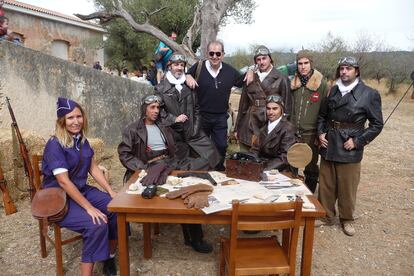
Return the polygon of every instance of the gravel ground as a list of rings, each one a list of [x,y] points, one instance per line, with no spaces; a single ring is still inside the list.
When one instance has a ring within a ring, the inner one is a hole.
[[[413,275],[414,263],[413,205],[414,201],[414,159],[413,155],[414,141],[414,101],[407,96],[390,120],[379,137],[366,149],[362,166],[362,173],[356,210],[356,235],[352,237],[345,236],[338,224],[331,227],[323,227],[316,229],[315,234],[312,275]],[[208,225],[204,226],[206,239],[214,244],[214,251],[210,254],[198,254],[183,244],[180,225],[161,225],[161,233],[153,238],[153,258],[149,260],[143,259],[142,226],[135,223],[132,227],[132,235],[129,241],[131,269],[132,275],[218,275],[219,237],[228,233],[228,227]],[[53,253],[45,259],[40,258],[37,222],[31,217],[28,199],[17,201],[18,213],[8,216],[4,216],[4,210],[0,208],[0,275],[55,275],[55,259]],[[67,275],[79,275],[81,242],[64,247],[64,268]],[[106,154],[109,158],[103,164],[110,169],[111,182],[118,190],[121,186],[122,176],[124,171],[117,158],[115,148],[106,148]],[[398,96],[383,96],[383,107],[384,117],[388,116],[398,99]],[[96,275],[101,275],[102,267],[99,263],[95,268]]]

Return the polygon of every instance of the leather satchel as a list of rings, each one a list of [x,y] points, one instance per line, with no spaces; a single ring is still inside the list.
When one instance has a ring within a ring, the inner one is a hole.
[[[43,222],[43,227],[42,232],[45,236],[47,233],[47,228],[48,222],[58,222],[62,220],[66,216],[68,210],[68,206],[67,197],[65,192],[62,188],[56,187],[41,189],[37,191],[32,201],[31,205],[32,213],[33,217]]]

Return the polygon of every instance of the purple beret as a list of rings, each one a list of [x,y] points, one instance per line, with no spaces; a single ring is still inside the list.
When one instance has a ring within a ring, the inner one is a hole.
[[[69,99],[61,97],[59,97],[57,103],[57,116],[58,118],[62,117],[71,112],[75,109],[74,108],[79,106],[77,103]]]

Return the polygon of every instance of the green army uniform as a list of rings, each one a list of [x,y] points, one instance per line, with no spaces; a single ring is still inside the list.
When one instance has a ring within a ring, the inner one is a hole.
[[[306,86],[303,86],[297,72],[291,82],[291,90],[293,102],[292,112],[290,121],[295,125],[300,142],[308,144],[312,150],[312,160],[306,167],[304,172],[305,176],[305,183],[312,192],[315,192],[318,180],[319,170],[317,163],[318,161],[318,149],[315,143],[317,136],[317,120],[322,101],[328,96],[328,88],[327,83],[322,74],[314,68],[313,73],[306,84]]]

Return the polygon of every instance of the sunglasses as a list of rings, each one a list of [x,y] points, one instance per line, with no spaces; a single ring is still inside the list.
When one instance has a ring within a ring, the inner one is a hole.
[[[283,106],[283,100],[281,96],[277,95],[269,95],[268,97],[267,95],[266,102],[266,103],[273,102],[278,104],[282,104]]]
[[[208,53],[210,57],[214,57],[215,54],[217,57],[221,57],[222,53],[223,52],[215,52],[211,51]]]
[[[173,63],[178,62],[182,62],[186,63],[186,59],[184,55],[180,54],[175,54],[171,56],[170,61]]]
[[[162,100],[161,97],[160,97],[156,95],[149,95],[145,97],[143,101],[146,104],[159,103],[160,105],[162,104]]]
[[[345,65],[354,67],[358,67],[358,63],[356,59],[353,57],[344,57],[339,60],[338,65]]]

